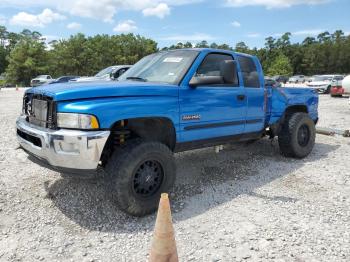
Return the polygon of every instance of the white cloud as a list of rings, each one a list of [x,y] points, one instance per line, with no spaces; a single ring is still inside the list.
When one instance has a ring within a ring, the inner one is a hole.
[[[53,12],[51,9],[45,8],[42,12],[42,13],[35,15],[24,12],[20,12],[12,17],[10,20],[10,24],[14,25],[29,26],[38,27],[42,27],[55,21],[64,20],[65,18],[66,17],[58,13]]]
[[[123,33],[131,32],[136,30],[137,28],[136,23],[132,20],[125,20],[127,21],[122,21],[117,24],[114,28],[113,31]]]
[[[208,34],[198,33],[195,34],[191,35],[176,35],[164,37],[160,38],[160,40],[171,41],[196,41],[209,40],[213,40],[216,38]]]
[[[275,33],[271,35],[274,37],[280,37],[284,34],[280,33]]]
[[[237,21],[234,21],[230,24],[234,27],[241,27],[241,23]]]
[[[250,38],[257,38],[261,36],[261,34],[259,33],[252,33],[245,35]]]
[[[226,5],[229,6],[235,7],[252,6],[263,6],[267,8],[287,8],[296,5],[314,5],[321,4],[331,1],[329,0],[249,0],[251,1],[243,0],[226,0]]]
[[[302,30],[294,32],[292,32],[292,35],[298,35],[296,36],[305,35],[310,35],[312,36],[317,35],[327,30],[317,29],[313,29],[311,30]]]
[[[156,6],[152,8],[152,7],[144,9],[142,12],[144,16],[156,16],[162,19],[163,18],[167,15],[171,14],[170,13],[170,9],[168,5],[164,3],[161,3]]]
[[[0,15],[0,24],[5,24],[6,22],[6,18],[2,15]]]
[[[125,10],[142,11],[149,9],[151,10],[159,8],[158,13],[164,13],[164,16],[168,14],[167,8],[164,7],[167,6],[169,10],[173,6],[192,4],[204,1],[205,0],[58,0],[0,0],[1,7],[22,8],[31,8],[35,7],[38,8],[42,7],[47,8],[56,9],[62,12],[65,12],[75,16],[92,18],[108,22],[113,22],[113,19],[117,12]]]
[[[69,23],[67,26],[68,29],[77,30],[81,29],[82,25],[81,24],[76,22],[71,22],[73,23]]]

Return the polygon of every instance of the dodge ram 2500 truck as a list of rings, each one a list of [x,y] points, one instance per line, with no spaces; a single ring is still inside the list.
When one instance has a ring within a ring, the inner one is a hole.
[[[79,174],[88,175],[103,167],[107,174],[110,195],[122,210],[132,215],[140,216],[153,212],[157,207],[160,193],[169,191],[174,183],[176,172],[173,154],[176,152],[223,144],[228,142],[254,140],[267,136],[271,138],[277,136],[281,153],[287,157],[304,158],[312,151],[315,141],[315,125],[318,119],[318,96],[315,90],[299,88],[273,88],[264,85],[264,77],[260,63],[256,57],[230,51],[210,49],[183,49],[155,53],[143,58],[116,81],[98,82],[67,83],[45,86],[27,90],[23,99],[23,112],[16,122],[18,140],[23,149],[51,167],[65,174]]]

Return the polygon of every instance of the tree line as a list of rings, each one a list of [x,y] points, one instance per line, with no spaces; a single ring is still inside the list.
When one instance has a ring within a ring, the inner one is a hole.
[[[286,33],[277,38],[269,37],[265,39],[265,45],[260,48],[250,48],[244,42],[240,42],[233,46],[226,44],[209,43],[204,40],[196,44],[188,43],[179,43],[159,49],[156,41],[139,35],[130,34],[86,36],[80,33],[71,36],[67,39],[57,40],[46,43],[40,32],[25,29],[20,33],[8,32],[5,26],[0,26],[0,74],[5,73],[7,82],[14,84],[28,85],[31,78],[41,74],[51,74],[54,78],[63,75],[78,75],[82,76],[91,75],[108,66],[118,64],[133,64],[146,55],[161,50],[165,50],[196,47],[201,48],[210,47],[220,49],[233,50],[258,56],[266,73],[270,75],[284,75],[301,74],[308,75],[332,73],[346,74],[350,73],[350,36],[345,36],[342,30],[338,30],[333,33],[324,32],[315,37],[307,37],[300,43],[291,43],[291,33]]]

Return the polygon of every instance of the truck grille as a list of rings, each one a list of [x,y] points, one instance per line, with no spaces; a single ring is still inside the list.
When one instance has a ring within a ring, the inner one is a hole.
[[[46,96],[38,94],[31,94],[29,93],[24,95],[23,102],[23,112],[27,117],[27,121],[35,125],[47,128],[56,129],[56,104],[51,97]]]

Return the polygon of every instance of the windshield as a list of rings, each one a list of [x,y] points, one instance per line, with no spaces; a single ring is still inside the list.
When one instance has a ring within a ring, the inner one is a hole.
[[[179,83],[191,65],[198,54],[198,51],[190,50],[177,50],[173,51],[160,52],[150,55],[143,58],[132,67],[120,77],[117,79],[120,81],[130,80],[156,82],[174,84],[179,84]]]
[[[47,76],[48,75],[40,75],[35,78],[37,78],[41,79],[45,78],[46,80]]]
[[[109,67],[104,69],[99,72],[94,76],[97,77],[102,77],[108,75],[109,77],[110,73],[112,73],[115,67],[111,66]]]

